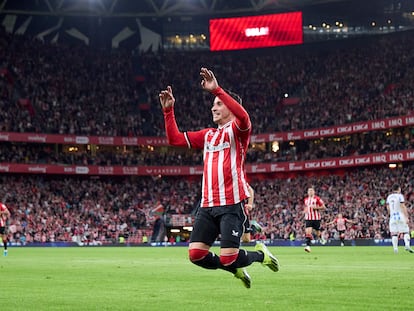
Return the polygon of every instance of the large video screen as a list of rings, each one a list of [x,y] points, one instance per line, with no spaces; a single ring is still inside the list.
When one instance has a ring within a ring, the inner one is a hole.
[[[210,51],[235,50],[271,47],[300,44],[304,43],[303,42],[302,12],[293,12],[291,13],[286,13],[265,15],[244,17],[229,18],[211,19],[209,24],[210,32]]]

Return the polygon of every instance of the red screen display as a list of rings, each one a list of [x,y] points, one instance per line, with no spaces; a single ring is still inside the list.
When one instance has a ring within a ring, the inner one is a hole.
[[[210,51],[230,50],[234,50],[269,47],[298,44],[303,44],[302,12],[293,12],[291,13],[273,14],[267,15],[244,17],[231,18],[211,19],[209,24],[210,32]]]

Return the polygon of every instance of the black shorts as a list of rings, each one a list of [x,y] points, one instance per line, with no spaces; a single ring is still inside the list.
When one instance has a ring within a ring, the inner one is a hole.
[[[247,217],[246,220],[243,225],[244,231],[243,229],[244,233],[252,233],[252,229],[250,224],[249,217]]]
[[[1,235],[6,234],[6,227],[0,227],[0,233]]]
[[[190,239],[190,242],[201,242],[211,246],[220,235],[220,243],[222,248],[238,248],[240,245],[240,240],[244,230],[244,224],[247,219],[247,217],[244,211],[244,202],[237,203],[239,204],[207,208],[200,208],[198,209]]]
[[[315,230],[319,231],[320,229],[321,220],[305,220],[305,227],[308,228],[310,227],[314,229]]]

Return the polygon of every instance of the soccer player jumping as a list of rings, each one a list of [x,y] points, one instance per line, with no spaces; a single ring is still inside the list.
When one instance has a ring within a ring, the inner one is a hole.
[[[251,123],[249,115],[242,105],[240,97],[233,93],[224,91],[219,85],[213,72],[206,68],[201,68],[200,74],[202,88],[215,96],[211,109],[213,122],[217,124],[218,128],[207,128],[197,131],[180,132],[175,119],[174,110],[175,100],[171,86],[160,92],[159,97],[164,116],[167,139],[170,145],[204,150],[204,165],[202,181],[202,195],[200,207],[197,213],[190,239],[189,250],[189,258],[192,263],[207,269],[222,269],[233,273],[235,277],[241,279],[246,288],[250,288],[251,282],[250,277],[243,268],[255,262],[260,262],[275,272],[279,270],[279,264],[277,258],[261,243],[256,244],[255,251],[240,250],[241,237],[243,233],[244,223],[247,219],[244,208],[244,202],[249,196],[248,185],[246,181],[244,162],[251,134]],[[220,234],[220,255],[218,256],[209,250]]]

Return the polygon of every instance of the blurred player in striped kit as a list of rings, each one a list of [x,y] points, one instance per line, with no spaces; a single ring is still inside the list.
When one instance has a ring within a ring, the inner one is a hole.
[[[322,238],[321,237],[320,224],[321,226],[321,214],[320,212],[326,209],[325,205],[323,201],[320,197],[316,195],[314,187],[309,187],[307,191],[308,196],[304,200],[305,227],[305,240],[306,245],[304,250],[309,253],[311,252],[311,242],[313,239],[313,230],[314,230],[318,239]],[[324,244],[324,240],[321,240],[322,244]]]
[[[332,224],[336,224],[336,228],[338,232],[341,243],[341,247],[345,245],[345,237],[346,225],[347,223],[351,223],[353,224],[354,222],[345,217],[343,217],[342,213],[339,213],[338,215],[333,221],[326,224],[328,226]]]
[[[8,251],[7,248],[8,239],[7,232],[7,220],[10,216],[10,213],[6,205],[2,203],[0,203],[0,234],[2,238],[4,249],[4,253],[3,251],[4,256],[7,256]]]

